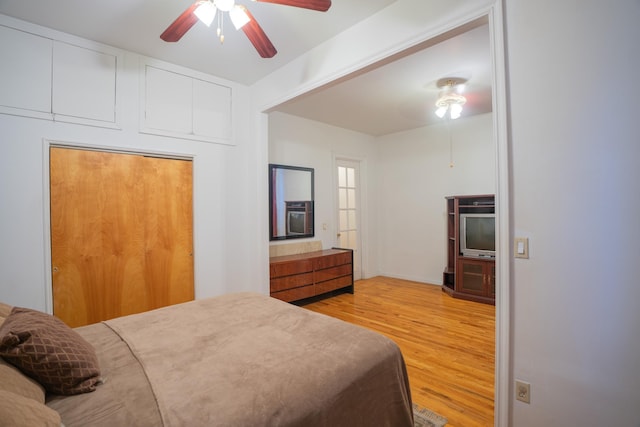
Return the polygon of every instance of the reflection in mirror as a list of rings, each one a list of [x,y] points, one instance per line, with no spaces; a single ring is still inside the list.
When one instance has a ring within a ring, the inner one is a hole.
[[[270,240],[279,240],[314,236],[314,168],[309,168],[271,164],[269,164],[269,200]]]

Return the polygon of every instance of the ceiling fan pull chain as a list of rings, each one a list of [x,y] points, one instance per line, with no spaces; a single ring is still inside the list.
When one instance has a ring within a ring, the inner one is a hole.
[[[454,167],[452,139],[451,126],[451,119],[447,117],[446,121],[449,140],[449,158],[450,156],[449,163],[449,168],[453,168]]]
[[[224,42],[224,38],[223,29],[224,22],[222,18],[223,13],[219,13],[218,16],[218,22],[217,35],[219,39],[221,44],[225,43]]]

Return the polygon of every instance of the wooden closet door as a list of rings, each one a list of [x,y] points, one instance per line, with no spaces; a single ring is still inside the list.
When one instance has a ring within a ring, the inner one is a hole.
[[[73,327],[89,324],[116,317],[140,312],[193,299],[192,214],[192,161],[153,158],[136,155],[53,147],[50,151],[50,184],[53,300],[54,314]]]
[[[143,178],[145,191],[143,209],[144,252],[144,278],[148,289],[149,305],[154,308],[165,306],[194,299],[193,273],[192,188],[192,161],[145,157]]]

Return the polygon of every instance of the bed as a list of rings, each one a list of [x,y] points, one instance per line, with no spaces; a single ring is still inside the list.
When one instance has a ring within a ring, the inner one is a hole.
[[[43,411],[54,420],[48,425],[81,426],[391,426],[413,426],[412,404],[404,359],[396,344],[380,334],[256,293],[236,293],[172,306],[69,330],[94,349],[99,372],[91,371],[79,384],[83,390],[61,395],[59,390],[53,393],[45,386]],[[0,310],[0,322],[8,318],[0,327],[0,354],[5,360],[0,368],[0,384],[11,384],[17,380],[6,380],[8,374],[17,376],[15,348],[7,345],[6,334],[15,311],[4,305]],[[22,375],[35,387],[40,386],[30,375]],[[11,393],[0,385],[0,393]]]

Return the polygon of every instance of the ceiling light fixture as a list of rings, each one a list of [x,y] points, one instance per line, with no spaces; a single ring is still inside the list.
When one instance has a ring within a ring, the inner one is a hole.
[[[448,111],[450,119],[456,119],[460,117],[463,109],[463,106],[467,100],[461,93],[464,87],[465,79],[457,78],[444,78],[437,81],[437,86],[442,89],[442,90],[438,99],[435,104],[437,108],[435,114],[440,118],[444,118]]]
[[[214,19],[218,10],[222,13],[218,14],[218,20],[217,35],[221,43],[224,43],[223,24],[223,12],[228,12],[231,20],[236,30],[240,29],[250,21],[250,18],[244,6],[236,5],[234,0],[202,0],[197,8],[193,12],[199,20],[209,27]]]

